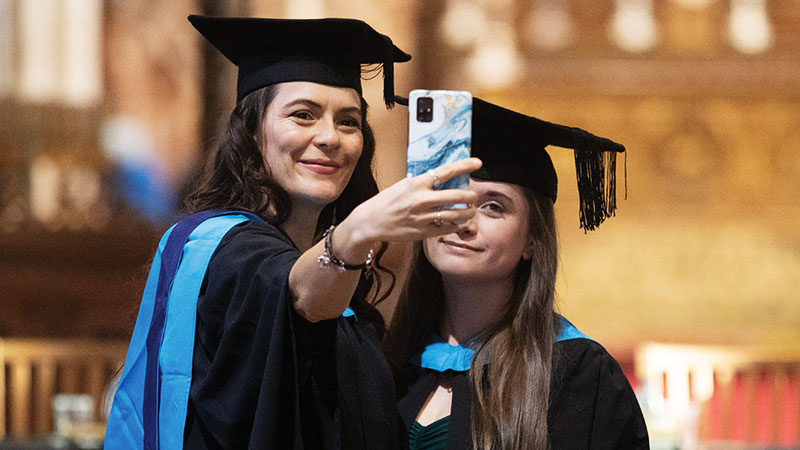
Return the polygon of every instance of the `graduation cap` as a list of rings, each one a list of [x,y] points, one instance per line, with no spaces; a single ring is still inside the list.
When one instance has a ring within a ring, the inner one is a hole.
[[[363,21],[352,19],[284,19],[237,17],[212,17],[191,15],[187,18],[197,30],[228,59],[238,67],[237,102],[254,90],[272,84],[293,81],[308,81],[335,86],[352,88],[361,94],[361,64],[382,64],[384,76],[384,99],[388,108],[394,105],[394,79],[393,62],[407,62],[412,57],[393,44],[389,37],[379,33]]]
[[[472,154],[483,161],[482,168],[472,173],[472,177],[481,180],[507,182],[527,187],[556,201],[557,193],[557,175],[550,157],[545,148],[549,145],[574,149],[580,206],[580,225],[586,231],[593,230],[607,218],[616,214],[616,153],[625,151],[624,146],[608,139],[596,136],[584,130],[551,123],[492,104],[477,98],[473,98],[473,117]]]

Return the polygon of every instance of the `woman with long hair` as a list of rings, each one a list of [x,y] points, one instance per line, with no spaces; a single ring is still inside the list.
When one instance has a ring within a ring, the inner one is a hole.
[[[397,306],[386,344],[387,355],[397,368],[401,415],[408,429],[410,449],[486,450],[607,449],[648,449],[647,432],[637,400],[618,363],[596,342],[591,340],[555,311],[555,284],[559,256],[555,221],[556,173],[544,147],[549,144],[576,149],[582,226],[589,231],[615,212],[614,154],[625,149],[620,145],[578,129],[548,123],[475,99],[473,110],[473,154],[481,158],[484,167],[472,174],[470,188],[478,195],[476,215],[454,233],[424,239],[418,247],[410,274]]]
[[[476,158],[440,167],[433,173],[402,180],[380,193],[370,169],[376,143],[367,121],[367,105],[361,94],[361,64],[381,63],[384,73],[384,99],[389,107],[393,100],[393,64],[411,58],[362,21],[347,19],[290,20],[189,16],[192,25],[238,67],[237,102],[226,129],[208,158],[187,203],[189,215],[169,230],[162,239],[153,262],[108,423],[104,448],[223,449],[391,449],[400,447],[401,431],[391,371],[379,347],[382,319],[373,305],[387,292],[378,285],[381,256],[388,242],[414,240],[453,231],[474,213],[474,208],[440,211],[439,205],[474,202],[476,196],[467,190],[433,191],[436,184],[481,166]]]

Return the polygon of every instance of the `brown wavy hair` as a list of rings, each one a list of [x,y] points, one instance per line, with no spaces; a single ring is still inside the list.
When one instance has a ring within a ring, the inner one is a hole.
[[[551,374],[555,356],[554,345],[559,322],[555,310],[555,285],[558,262],[558,247],[552,199],[523,188],[529,207],[529,234],[533,250],[531,260],[521,260],[517,266],[513,292],[502,318],[476,339],[480,343],[473,358],[469,381],[472,389],[471,422],[473,448],[483,450],[515,450],[520,449],[545,450],[549,447],[547,419]],[[399,299],[385,345],[387,356],[395,367],[401,367],[412,356],[420,351],[429,335],[436,330],[443,317],[444,307],[441,274],[430,264],[418,242],[413,266]]]
[[[269,85],[249,93],[237,103],[231,114],[226,127],[205,161],[200,174],[184,204],[185,212],[190,213],[212,209],[243,210],[256,214],[267,222],[278,227],[285,222],[291,213],[292,207],[289,195],[272,177],[262,152],[262,129],[267,109],[277,94],[277,85]],[[341,195],[323,209],[317,222],[315,240],[320,238],[323,231],[331,225],[341,222],[356,206],[378,193],[378,187],[372,172],[372,162],[375,151],[375,138],[367,119],[368,103],[361,97],[363,148],[352,175]],[[373,306],[388,296],[394,284],[394,274],[380,266],[380,257],[385,250],[385,243],[376,256],[376,266],[390,275],[392,281],[388,291],[380,295],[380,277],[362,276],[351,304],[357,314],[373,322],[380,333],[385,329],[381,316]],[[375,279],[375,292],[371,305],[365,301],[372,288]]]

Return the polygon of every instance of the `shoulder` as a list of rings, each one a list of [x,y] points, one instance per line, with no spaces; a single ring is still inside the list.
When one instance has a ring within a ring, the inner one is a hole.
[[[284,284],[291,268],[301,254],[289,238],[279,229],[272,225],[257,221],[249,220],[233,227],[224,235],[213,254],[209,263],[207,275],[209,284],[235,282],[248,284],[262,282],[268,284],[275,283]]]
[[[630,389],[630,385],[618,363],[600,343],[584,337],[557,342],[555,348],[555,360],[552,383],[554,388],[565,388],[569,387],[585,389],[595,389],[600,385],[610,385],[606,387],[623,390]]]
[[[221,240],[212,259],[226,261],[232,263],[242,262],[250,259],[287,257],[295,259],[299,256],[299,252],[288,236],[277,227],[266,223],[250,220],[235,226],[229,230]]]
[[[616,361],[601,344],[591,339],[585,338],[575,338],[557,342],[555,346],[557,367],[568,370],[576,370],[587,369],[595,367],[599,364],[616,364]]]
[[[277,247],[287,247],[296,248],[288,236],[276,226],[267,223],[254,220],[248,220],[233,227],[229,230],[220,242],[220,247],[231,246],[245,246],[255,243],[267,243]]]
[[[601,344],[587,338],[578,338],[558,342],[555,347],[556,353],[551,382],[549,418],[553,442],[559,442],[552,448],[622,448],[641,449],[648,448],[646,426],[635,393],[618,363]],[[583,442],[592,444],[585,446]]]

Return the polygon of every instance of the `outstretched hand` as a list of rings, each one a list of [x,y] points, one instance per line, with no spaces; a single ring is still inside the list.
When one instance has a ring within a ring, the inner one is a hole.
[[[361,204],[336,228],[336,251],[345,255],[354,251],[356,255],[362,255],[365,249],[380,241],[413,241],[454,232],[475,214],[476,194],[469,190],[455,189],[433,190],[435,186],[444,182],[457,175],[473,172],[481,167],[481,161],[475,157],[442,165],[430,172],[401,180]],[[447,208],[457,204],[467,207]]]

